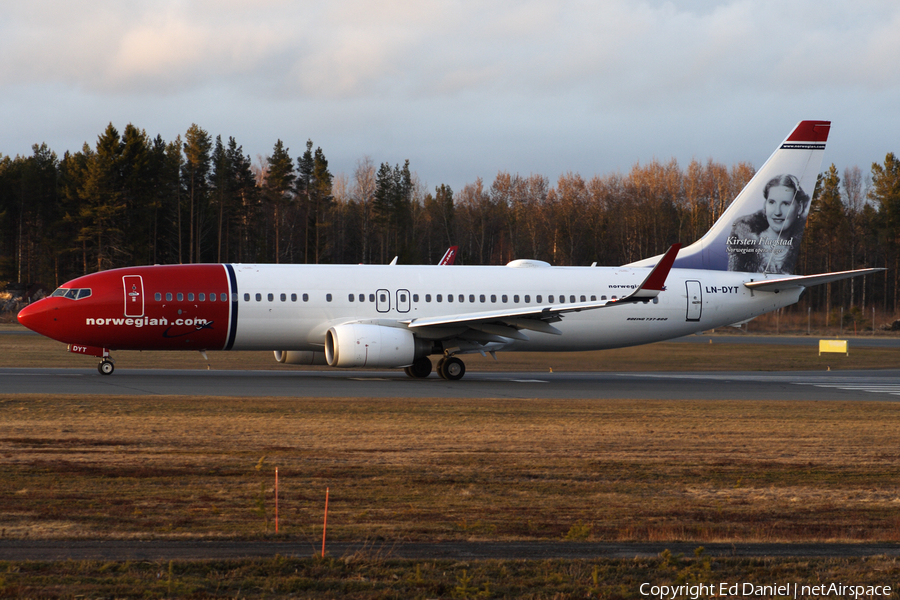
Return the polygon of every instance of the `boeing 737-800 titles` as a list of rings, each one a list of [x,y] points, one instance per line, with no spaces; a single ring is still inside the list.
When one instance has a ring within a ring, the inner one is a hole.
[[[877,271],[872,269],[808,276],[792,276],[830,126],[828,121],[801,121],[703,238],[680,251],[676,244],[666,254],[620,267],[555,267],[538,260],[516,260],[505,266],[470,266],[199,264],[130,267],[98,272],[75,279],[18,313],[20,324],[68,345],[71,352],[100,357],[99,369],[104,375],[114,372],[111,350],[274,350],[277,361],[292,364],[323,364],[346,368],[403,368],[411,377],[427,377],[432,371],[431,355],[440,355],[436,371],[445,379],[458,380],[466,373],[460,354],[505,351],[572,351],[614,348],[655,342],[744,321],[796,302],[806,287]]]

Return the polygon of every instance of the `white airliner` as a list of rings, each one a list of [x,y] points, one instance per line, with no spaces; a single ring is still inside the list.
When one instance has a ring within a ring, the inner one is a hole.
[[[882,270],[868,269],[808,276],[792,275],[831,123],[824,121],[803,121],[794,129],[704,237],[680,251],[676,244],[664,255],[619,267],[555,267],[538,260],[516,260],[505,266],[468,266],[203,264],[132,267],[99,272],[74,279],[18,314],[20,324],[68,345],[71,352],[100,357],[100,373],[113,373],[111,350],[274,350],[276,361],[292,364],[324,364],[344,368],[403,368],[410,377],[425,378],[432,372],[431,355],[440,356],[436,369],[443,379],[458,380],[466,373],[460,354],[505,351],[572,351],[614,348],[655,342],[744,321],[796,302],[806,287]]]

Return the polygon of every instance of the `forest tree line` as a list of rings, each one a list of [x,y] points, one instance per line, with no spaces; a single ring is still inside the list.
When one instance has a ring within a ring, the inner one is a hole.
[[[268,156],[253,162],[234,138],[214,137],[196,124],[169,143],[130,124],[120,133],[111,123],[93,145],[59,156],[44,144],[35,144],[31,156],[0,156],[0,280],[56,286],[82,274],[128,265],[210,262],[277,263],[387,263],[397,256],[402,264],[435,264],[449,245],[460,246],[457,264],[499,265],[517,258],[535,258],[557,265],[619,265],[660,253],[676,241],[687,245],[702,236],[756,171],[748,162],[728,167],[711,159],[682,167],[674,160],[636,164],[627,172],[585,177],[569,172],[552,182],[544,175],[500,172],[490,183],[479,179],[455,192],[442,184],[429,191],[419,180],[406,160],[403,165],[360,158],[351,174],[332,174],[324,151],[310,140],[296,156],[278,139]],[[811,289],[802,303],[817,310],[839,305],[897,312],[900,301],[900,161],[891,153],[867,172],[855,166],[839,170],[833,164],[821,174],[810,213],[798,271],[805,274],[873,266],[888,267],[888,273]]]

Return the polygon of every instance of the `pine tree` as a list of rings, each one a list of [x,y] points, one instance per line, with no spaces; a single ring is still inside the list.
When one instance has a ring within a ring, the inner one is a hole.
[[[282,256],[281,243],[284,215],[285,210],[293,200],[293,184],[296,176],[294,172],[293,162],[289,155],[289,149],[284,147],[283,142],[279,139],[274,146],[272,156],[267,159],[268,168],[265,186],[267,200],[272,204],[274,213],[275,262],[280,264]]]
[[[183,177],[185,181],[189,203],[189,241],[188,262],[200,262],[202,236],[209,197],[209,176],[211,169],[210,152],[212,148],[212,142],[208,133],[196,124],[191,124],[185,135]]]

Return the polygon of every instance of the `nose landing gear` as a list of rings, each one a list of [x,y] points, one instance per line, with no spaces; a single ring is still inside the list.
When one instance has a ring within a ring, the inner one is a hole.
[[[114,364],[112,360],[107,357],[102,360],[98,365],[98,370],[100,374],[105,375],[111,375],[114,371]]]

